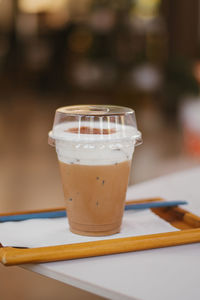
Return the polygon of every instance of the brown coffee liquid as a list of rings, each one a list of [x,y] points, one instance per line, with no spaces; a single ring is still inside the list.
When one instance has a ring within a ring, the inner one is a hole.
[[[110,165],[93,165],[67,164],[59,161],[61,176],[63,184],[65,200],[66,200],[67,213],[71,231],[83,235],[97,236],[108,235],[119,232],[122,219],[127,188],[131,162],[127,161]]]

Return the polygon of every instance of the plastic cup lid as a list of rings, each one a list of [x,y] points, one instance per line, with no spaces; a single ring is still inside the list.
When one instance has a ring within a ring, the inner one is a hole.
[[[141,132],[137,128],[135,113],[133,109],[121,106],[105,105],[74,105],[72,106],[67,106],[59,108],[56,111],[52,131],[49,132],[49,144],[53,146],[55,145],[55,140],[72,141],[80,141],[85,142],[93,140],[98,141],[113,141],[125,139],[133,139],[136,146],[142,143],[142,137]]]

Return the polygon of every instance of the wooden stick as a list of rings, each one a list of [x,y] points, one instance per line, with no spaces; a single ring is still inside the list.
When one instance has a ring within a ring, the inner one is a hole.
[[[58,208],[43,209],[37,210],[32,210],[24,211],[16,212],[6,213],[0,214],[0,217],[7,216],[17,215],[26,214],[37,213],[42,212],[40,213],[44,212],[59,211],[67,209],[64,207],[60,207]]]
[[[179,207],[174,207],[173,209],[177,214],[181,215],[184,222],[188,224],[194,228],[199,228],[200,226],[200,217],[190,212]]]
[[[38,210],[34,210],[19,212],[6,213],[0,214],[0,216],[8,216],[24,214],[37,213],[41,212],[45,212],[58,211],[64,210],[67,208],[65,207],[60,207],[58,208],[44,209]],[[160,201],[163,201],[163,198],[157,197],[153,198],[149,198],[139,199],[127,201],[126,200],[125,204],[131,204],[144,203]]]
[[[125,204],[135,204],[144,203],[155,202],[164,201],[164,199],[160,197],[156,197],[152,198],[144,198],[138,199],[127,201],[126,200]]]
[[[39,263],[57,261],[98,256],[144,250],[165,247],[181,245],[191,243],[195,243],[200,242],[200,229],[188,229],[188,230],[173,232],[159,234],[155,234],[136,237],[121,238],[115,239],[81,243],[57,246],[46,247],[27,249],[18,249],[7,247],[0,248],[0,259],[3,264],[8,266],[10,265],[14,265],[30,263]]]

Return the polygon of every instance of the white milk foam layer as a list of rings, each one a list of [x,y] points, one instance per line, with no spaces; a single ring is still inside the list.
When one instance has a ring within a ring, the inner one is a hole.
[[[52,132],[49,134],[51,138],[55,139],[56,150],[58,155],[58,159],[62,162],[70,164],[93,165],[104,165],[117,164],[122,162],[127,161],[132,159],[132,155],[134,151],[135,142],[136,138],[140,136],[140,132],[135,127],[131,126],[123,125],[119,124],[111,123],[109,128],[115,130],[115,132],[110,134],[89,134],[71,133],[66,131],[71,128],[75,128],[79,127],[77,122],[65,122],[67,123],[62,123],[55,126]],[[92,125],[93,128],[102,129],[108,129],[108,123],[104,123],[94,122]],[[81,127],[91,127],[91,122],[81,122]]]

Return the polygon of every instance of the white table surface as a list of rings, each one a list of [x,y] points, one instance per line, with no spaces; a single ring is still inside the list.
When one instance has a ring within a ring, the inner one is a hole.
[[[25,268],[32,271],[85,290],[109,299],[126,299],[157,300],[193,300],[200,299],[200,243],[195,244],[172,247],[152,250],[121,254],[59,262],[34,265],[25,265]],[[128,189],[127,199],[160,196],[170,200],[187,200],[189,203],[188,210],[200,215],[200,167],[183,172],[177,173],[132,186]]]

